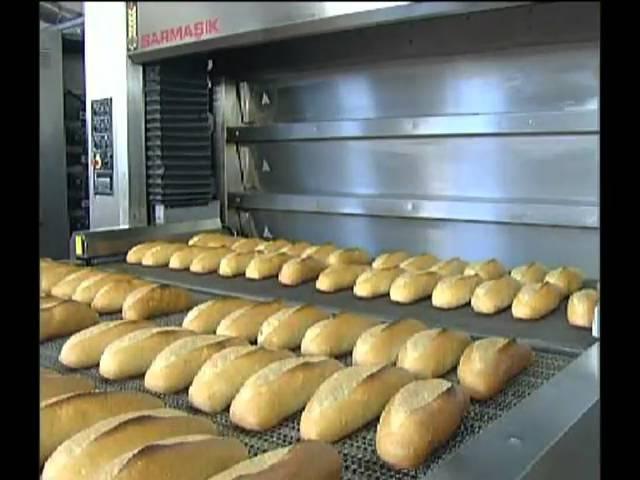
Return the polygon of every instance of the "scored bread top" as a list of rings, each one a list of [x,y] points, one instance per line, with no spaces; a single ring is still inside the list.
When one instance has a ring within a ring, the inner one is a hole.
[[[270,316],[262,325],[259,332],[258,337],[258,343],[263,338],[267,336],[280,325],[280,323],[294,314],[308,308],[316,308],[311,305],[297,305],[297,306],[285,308],[282,309]]]
[[[442,275],[442,276],[446,276],[458,274],[462,274],[468,263],[458,257],[454,257],[454,258],[443,260],[430,267],[429,270],[434,271]]]
[[[70,302],[69,300],[66,300],[55,297],[44,297],[40,299],[40,310],[46,310],[54,308],[54,307],[63,303]]]
[[[181,332],[183,331],[193,333],[192,331],[181,327],[159,327],[155,328],[144,329],[132,332],[116,340],[107,346],[105,353],[114,351],[119,349],[141,341],[153,335],[171,332]]]
[[[413,326],[426,328],[426,325],[422,322],[418,320],[407,318],[408,319],[403,319],[393,322],[377,325],[365,331],[360,337],[357,342],[360,348],[366,348],[382,334],[387,334],[397,329],[401,329],[409,326]]]
[[[205,364],[200,371],[206,371],[208,374],[213,375],[222,369],[231,362],[243,356],[251,354],[255,352],[265,350],[261,347],[252,345],[242,345],[238,346],[233,346],[225,349],[213,355]]]
[[[276,449],[241,462],[226,470],[208,479],[211,480],[234,480],[247,475],[251,475],[267,469],[284,458],[295,445],[285,447]]]
[[[403,348],[404,348],[407,354],[412,355],[420,354],[419,353],[424,350],[425,346],[431,342],[437,337],[446,331],[446,329],[440,328],[434,328],[426,330],[417,333],[411,337],[409,339],[405,344]]]
[[[541,282],[546,275],[548,270],[546,266],[538,262],[532,262],[525,265],[520,266],[513,269],[510,274],[514,279],[524,283]]]
[[[411,271],[423,270],[428,269],[438,263],[438,258],[430,254],[423,254],[408,258],[400,264],[401,268]]]
[[[472,363],[477,363],[479,362],[485,364],[489,360],[493,358],[503,349],[509,345],[515,343],[515,339],[500,337],[489,337],[477,341],[470,345],[463,355],[464,356],[469,355]]]
[[[321,410],[335,404],[348,397],[354,389],[369,377],[389,367],[381,365],[373,366],[354,366],[339,370],[329,377],[317,390],[307,408],[310,409]]]
[[[464,275],[471,275],[475,274],[480,275],[484,279],[488,280],[501,277],[506,273],[506,271],[502,264],[496,258],[491,258],[491,259],[483,261],[469,263],[464,270]]]
[[[180,339],[172,343],[157,355],[153,362],[153,366],[156,368],[164,367],[178,360],[185,355],[196,350],[215,344],[232,340],[237,343],[236,337],[221,335],[195,335]]]
[[[225,329],[237,319],[247,313],[260,308],[265,308],[268,310],[271,306],[275,306],[282,305],[282,308],[285,308],[283,302],[280,300],[274,300],[270,302],[258,302],[241,308],[230,313],[221,320],[218,327],[218,330],[221,331]]]
[[[82,330],[72,335],[65,344],[67,348],[87,339],[93,336],[98,335],[110,329],[119,327],[124,325],[128,326],[134,324],[148,324],[152,328],[153,323],[145,320],[137,321],[115,320],[113,321],[107,321],[101,322],[94,326]]]
[[[544,282],[540,283],[534,283],[523,286],[518,293],[517,297],[519,301],[527,303],[536,301],[539,295],[551,295],[558,296],[562,294],[556,285],[548,282]]]
[[[391,252],[388,252],[381,254],[377,257],[376,257],[372,263],[372,267],[377,269],[380,268],[390,268],[395,267],[399,265],[406,260],[410,258],[410,254],[405,251],[395,251]]]
[[[437,379],[420,380],[409,383],[400,390],[392,401],[395,408],[399,409],[400,417],[408,415],[415,410],[421,408],[434,401],[441,395],[453,387],[452,383],[444,379],[436,378]]]
[[[281,360],[273,363],[264,368],[252,376],[245,384],[244,388],[246,388],[250,385],[258,386],[270,383],[288,371],[301,365],[307,364],[308,365],[329,360],[329,358],[320,356],[306,356],[304,357],[298,357]]]

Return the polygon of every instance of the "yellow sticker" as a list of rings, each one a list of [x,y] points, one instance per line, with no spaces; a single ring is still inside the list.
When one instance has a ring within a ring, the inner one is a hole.
[[[83,251],[84,244],[84,240],[82,236],[78,234],[75,238],[75,250],[76,256],[83,256],[84,252]]]

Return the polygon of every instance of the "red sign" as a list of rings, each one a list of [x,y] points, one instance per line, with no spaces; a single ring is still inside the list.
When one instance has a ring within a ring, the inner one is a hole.
[[[212,36],[221,33],[218,24],[220,18],[216,18],[204,20],[171,28],[166,29],[148,34],[141,35],[141,48],[146,48],[175,43],[187,40],[199,40],[204,37]]]

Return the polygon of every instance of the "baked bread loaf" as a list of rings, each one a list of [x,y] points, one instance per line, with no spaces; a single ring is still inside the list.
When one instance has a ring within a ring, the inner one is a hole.
[[[594,320],[596,303],[597,305],[599,298],[598,292],[594,289],[584,289],[573,293],[569,299],[567,309],[567,318],[569,323],[574,326],[586,328],[591,328]]]
[[[66,366],[72,368],[90,368],[99,364],[101,356],[108,345],[118,339],[132,332],[147,328],[151,328],[156,325],[150,321],[121,321],[108,321],[99,323],[74,334],[66,341],[61,350],[59,356],[59,361]]]
[[[235,242],[231,247],[233,251],[241,253],[246,253],[255,252],[257,248],[266,243],[267,242],[259,238],[243,238]]]
[[[210,478],[209,480],[275,480],[279,479],[330,480],[340,480],[342,476],[342,462],[341,457],[337,450],[330,445],[320,442],[302,442],[267,452],[239,463],[229,469]]]
[[[352,265],[336,265],[330,266],[321,272],[316,281],[315,286],[317,290],[327,293],[332,293],[340,290],[353,288],[357,278],[370,268],[366,265],[350,264]]]
[[[454,309],[465,305],[469,303],[474,291],[478,285],[482,282],[482,278],[478,275],[455,275],[443,278],[438,282],[431,295],[432,305],[437,308],[444,309]]]
[[[40,268],[40,295],[50,295],[52,288],[66,277],[76,272],[80,271],[82,267],[68,264],[64,264],[56,262],[48,262],[42,263],[41,261]]]
[[[271,254],[281,252],[285,249],[291,245],[289,241],[282,239],[275,239],[277,240],[267,241],[257,246],[255,250],[256,252],[264,254]]]
[[[145,242],[136,245],[127,252],[126,259],[127,264],[141,264],[143,258],[146,253],[152,249],[159,245],[165,244],[167,242],[159,241],[153,241],[149,242]]]
[[[489,280],[482,283],[475,289],[471,299],[471,307],[476,313],[487,314],[495,314],[511,306],[515,297],[522,286],[522,284],[509,275],[505,275],[499,279]]]
[[[370,269],[359,276],[356,280],[353,290],[354,295],[359,298],[373,298],[388,295],[392,283],[398,276],[402,274],[403,269],[397,268],[379,269]]]
[[[170,257],[168,265],[171,270],[188,270],[196,257],[211,250],[210,248],[206,247],[190,246],[177,251]]]
[[[282,309],[273,314],[261,325],[257,339],[258,344],[266,348],[273,349],[297,349],[300,345],[305,333],[310,327],[324,319],[328,318],[329,312],[312,305],[299,305]]]
[[[558,288],[563,298],[568,296],[580,289],[583,283],[584,277],[583,273],[579,269],[572,267],[561,267],[549,272],[546,276],[544,281],[552,284]]]
[[[186,244],[174,243],[165,243],[167,244],[157,245],[145,253],[142,258],[142,266],[161,267],[166,267],[169,263],[171,256],[175,253],[186,248]]]
[[[310,243],[302,241],[303,242],[296,242],[288,246],[284,249],[282,251],[287,254],[293,257],[297,257],[302,256],[304,252],[308,250],[312,246]]]
[[[150,395],[137,392],[114,391],[112,392],[90,392],[74,393],[56,397],[40,403],[40,457],[39,463],[41,467],[58,446],[77,433],[104,419],[129,412],[159,408],[163,407],[162,401]]]
[[[91,308],[97,312],[105,314],[121,312],[124,303],[129,294],[138,289],[146,286],[153,285],[152,283],[136,279],[130,280],[120,280],[111,282],[101,288],[95,296],[91,304]]]
[[[189,271],[193,273],[204,274],[216,272],[218,270],[221,260],[233,251],[227,247],[219,247],[217,248],[212,248],[208,251],[200,254],[196,256],[189,267]]]
[[[256,302],[247,299],[234,297],[220,297],[198,305],[191,309],[185,317],[182,326],[199,333],[215,333],[222,319],[231,313],[242,308],[255,304]]]
[[[251,342],[256,342],[261,325],[272,315],[287,307],[282,300],[275,300],[270,302],[258,302],[236,310],[229,314],[221,320],[216,331],[217,335],[225,335],[243,338]]]
[[[154,358],[165,348],[179,339],[195,335],[192,331],[178,327],[158,327],[135,331],[124,336],[109,344],[104,351],[99,364],[99,372],[103,377],[113,380],[117,380],[144,374],[151,364]]]
[[[197,480],[206,479],[248,458],[248,451],[239,440],[231,437],[223,437],[197,434],[169,438],[145,445],[122,455],[105,467],[99,480],[150,480],[154,479],[171,480]]]
[[[224,246],[228,247],[238,240],[237,238],[221,232],[204,232],[193,236],[188,242],[188,246],[198,246],[202,247],[215,248]]]
[[[213,423],[202,417],[190,415],[178,410],[158,408],[159,409],[137,411],[114,416],[99,422],[73,436],[60,445],[47,461],[42,472],[41,480],[98,480],[106,466],[122,455],[154,442],[177,436],[200,434],[216,435],[217,431]]]
[[[122,310],[124,320],[140,320],[152,318],[158,316],[176,313],[187,310],[192,307],[193,300],[190,292],[184,289],[178,287],[165,285],[150,285],[135,290],[125,299]]]
[[[363,426],[380,415],[390,398],[401,388],[413,380],[411,374],[405,370],[394,366],[355,366],[343,369],[333,374],[314,393],[303,412],[300,422],[300,437],[307,440],[319,440],[329,442],[340,440]]]
[[[445,277],[455,275],[462,275],[468,263],[464,261],[457,257],[449,259],[440,261],[428,269],[437,273],[442,277]]]
[[[337,357],[351,352],[357,340],[363,332],[373,327],[379,323],[377,320],[369,317],[347,312],[334,314],[310,327],[306,332],[301,343],[301,353],[304,355],[318,355],[332,357]]]
[[[428,271],[406,271],[397,277],[390,286],[389,293],[391,301],[402,304],[410,304],[422,299],[427,298],[431,295],[434,288],[441,278],[439,274],[435,272],[426,270]]]
[[[385,365],[395,363],[400,349],[408,339],[417,333],[428,328],[423,322],[413,319],[403,319],[400,320],[375,326],[365,331],[357,340],[352,353],[352,360],[355,365]]]
[[[88,392],[94,390],[94,383],[89,378],[78,375],[50,375],[41,373],[40,378],[40,403],[53,398],[66,395],[73,393]]]
[[[405,386],[389,401],[381,416],[376,433],[376,450],[381,459],[396,469],[418,468],[439,447],[446,443],[458,429],[469,406],[469,398],[462,388],[443,379],[418,380]]]
[[[397,365],[411,372],[415,377],[425,379],[443,376],[457,366],[459,359],[466,348],[472,341],[469,335],[463,332],[439,328],[435,328],[422,331],[412,336],[402,347],[399,351]]]
[[[78,286],[85,280],[96,277],[103,273],[91,268],[86,268],[69,275],[55,285],[51,290],[51,295],[61,299],[70,300]]]
[[[347,248],[343,249],[339,249],[331,253],[327,258],[327,265],[350,264],[367,264],[371,261],[369,255],[365,250],[358,248]]]
[[[525,320],[538,320],[549,314],[558,307],[562,299],[562,292],[554,285],[547,282],[531,284],[524,285],[519,291],[512,302],[512,314],[514,318]]]
[[[468,264],[464,271],[464,275],[479,275],[484,280],[491,280],[500,278],[509,273],[497,259],[493,258],[485,261],[473,262]]]
[[[375,258],[371,266],[375,269],[383,269],[394,268],[399,267],[401,263],[410,258],[411,256],[410,254],[404,251],[393,251],[384,253]]]
[[[285,263],[281,269],[277,280],[282,284],[288,286],[296,286],[303,283],[317,278],[322,271],[326,268],[325,263],[312,256],[308,256],[306,257],[294,258]]]
[[[302,258],[312,257],[313,258],[320,261],[321,263],[326,264],[330,255],[339,249],[333,244],[329,243],[320,245],[316,245],[308,247],[300,256]]]
[[[539,283],[543,282],[549,270],[542,264],[537,262],[533,262],[528,264],[517,267],[512,270],[510,274],[511,276],[522,284]]]
[[[300,357],[286,359],[272,363],[255,374],[245,382],[232,402],[230,408],[230,417],[232,422],[248,430],[263,431],[275,426],[291,415],[303,408],[320,384],[335,372],[342,368],[342,364],[336,360],[323,357]]]
[[[251,260],[246,269],[245,274],[246,278],[259,280],[274,277],[276,277],[284,264],[292,258],[290,255],[282,252],[277,252],[260,255],[257,255]]]
[[[417,256],[411,257],[401,263],[400,266],[403,270],[410,272],[418,272],[422,271],[427,270],[434,266],[439,262],[438,258],[430,254],[423,254]]]
[[[245,274],[246,269],[253,259],[258,256],[255,252],[239,252],[235,251],[221,259],[218,269],[218,275],[225,277],[233,277]]]
[[[274,362],[295,357],[291,352],[284,350],[270,350],[257,346],[246,345],[230,347],[211,356],[197,373],[189,389],[189,400],[194,407],[208,413],[215,413],[220,412],[227,408],[246,380],[259,371]]]
[[[87,305],[69,300],[55,299],[41,299],[40,304],[40,342],[72,334],[78,331],[91,326],[98,322],[98,315]]]
[[[459,381],[472,398],[478,400],[485,400],[494,396],[502,390],[510,380],[531,364],[534,359],[534,354],[529,346],[519,343],[514,339],[491,337],[479,340],[468,346],[461,357],[457,372]]]
[[[232,346],[247,345],[246,341],[240,338],[214,335],[199,335],[182,338],[172,343],[160,352],[153,360],[144,377],[145,389],[162,394],[175,393],[188,387],[201,367],[212,355]]]
[[[92,276],[81,282],[75,290],[71,298],[72,300],[90,305],[99,291],[104,287],[112,282],[124,280],[131,280],[135,278],[130,275],[122,274],[103,273],[101,274]]]

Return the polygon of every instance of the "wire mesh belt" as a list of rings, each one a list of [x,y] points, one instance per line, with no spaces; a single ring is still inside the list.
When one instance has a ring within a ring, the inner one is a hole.
[[[382,462],[377,455],[375,446],[376,420],[357,432],[334,444],[340,452],[343,460],[343,476],[344,480],[411,479],[425,478],[434,467],[448,458],[470,439],[478,435],[481,431],[540,387],[569,364],[574,356],[537,352],[534,364],[510,383],[504,391],[492,399],[481,403],[473,402],[460,428],[453,438],[417,470],[395,471]],[[218,426],[221,434],[238,438],[246,445],[252,456],[280,447],[287,446],[299,441],[299,423],[301,412],[295,415],[277,427],[265,432],[250,432],[237,427],[231,423],[228,412],[209,416]],[[96,368],[77,371],[65,368],[57,359],[61,348],[67,337],[40,344],[40,365],[64,373],[81,373],[93,379],[100,390],[118,390],[145,391],[142,377],[121,381],[109,381],[102,378]],[[168,407],[179,409],[198,415],[206,415],[190,406],[186,392],[160,396]],[[185,313],[155,319],[158,326],[181,326]],[[102,320],[116,320],[117,315],[103,316]],[[350,366],[350,356],[338,359]],[[455,374],[451,374],[448,379],[455,380]],[[212,296],[197,298],[201,301]]]

